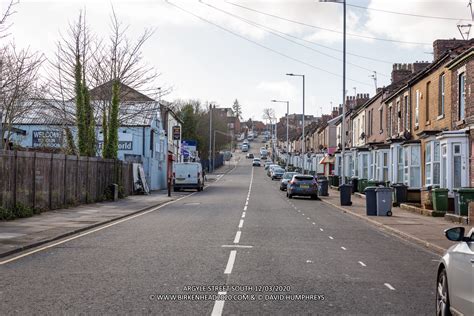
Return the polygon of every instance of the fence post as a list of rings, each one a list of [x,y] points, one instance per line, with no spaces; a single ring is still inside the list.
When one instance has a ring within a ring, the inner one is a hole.
[[[52,208],[52,199],[53,175],[53,153],[51,153],[50,162],[50,166],[49,183],[49,210],[53,209]]]
[[[67,154],[65,154],[64,164],[63,181],[63,207],[67,206],[66,205],[67,188],[66,186],[67,168]]]
[[[100,191],[100,179],[101,177],[99,175],[99,162],[101,158],[97,158],[96,167],[96,196],[99,201],[101,201],[103,192],[102,194]]]
[[[33,181],[32,185],[33,189],[33,209],[35,209],[36,203],[36,152],[34,152],[33,159]]]
[[[90,159],[91,158],[87,157],[86,170],[86,203],[90,203],[89,198],[90,194],[89,193],[90,188],[89,181],[89,176],[90,178],[89,171],[89,167]]]
[[[13,176],[14,174],[13,193],[13,207],[16,207],[17,201],[17,171],[18,167],[17,156],[17,150],[15,150],[14,155],[14,163],[13,170],[14,168]]]
[[[76,161],[76,200],[79,201],[79,186],[80,182],[79,177],[79,160],[80,156],[78,155],[75,157],[77,158]]]

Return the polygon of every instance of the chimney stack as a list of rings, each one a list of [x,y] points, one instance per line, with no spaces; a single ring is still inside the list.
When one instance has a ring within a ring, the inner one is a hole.
[[[433,47],[434,59],[435,61],[439,59],[442,55],[464,43],[468,42],[464,40],[459,40],[452,38],[454,39],[440,39],[433,42]]]

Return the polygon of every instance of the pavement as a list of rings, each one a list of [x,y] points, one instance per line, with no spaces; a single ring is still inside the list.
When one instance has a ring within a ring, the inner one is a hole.
[[[393,215],[391,217],[377,216],[366,216],[366,199],[355,195],[351,196],[352,206],[341,206],[340,203],[339,191],[330,188],[328,197],[324,196],[320,197],[322,201],[350,214],[359,219],[367,221],[383,230],[394,233],[403,238],[422,245],[439,254],[443,254],[453,243],[446,238],[444,234],[444,230],[457,226],[464,226],[468,232],[473,226],[456,224],[447,221],[440,217],[436,217],[426,216],[404,210],[399,207],[393,207],[392,210]]]
[[[0,258],[6,257],[16,253],[48,243],[103,225],[143,212],[190,194],[190,192],[172,192],[171,197],[167,197],[167,190],[152,191],[150,195],[138,195],[130,196],[115,202],[109,202],[86,204],[75,207],[50,211],[32,217],[6,221],[0,221]],[[233,169],[237,161],[232,160],[206,176],[209,183],[216,182],[220,177]]]

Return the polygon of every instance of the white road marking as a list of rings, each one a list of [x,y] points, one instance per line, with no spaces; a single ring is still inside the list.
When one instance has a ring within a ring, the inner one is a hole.
[[[316,223],[314,222],[311,224],[316,225]]]
[[[242,218],[239,223],[238,228],[242,228],[243,226],[244,221]]]
[[[242,218],[245,218],[246,214],[246,212],[243,212],[242,214]]]
[[[246,201],[245,206],[248,206],[248,201]]]
[[[343,250],[348,250],[346,248],[341,246],[342,251]]]
[[[221,316],[222,314],[223,309],[225,301],[223,300],[216,300],[212,311],[211,316]],[[218,295],[225,295],[228,293],[226,292],[218,292]]]
[[[323,232],[325,230],[322,228],[320,228],[320,231]]]
[[[299,209],[298,212],[301,212]],[[296,207],[295,208],[296,210]]]
[[[249,201],[249,197],[248,196],[246,200]]]
[[[361,261],[358,261],[358,262],[361,266],[366,267],[366,264]]]
[[[307,216],[307,220],[310,220],[309,216],[308,218]]]
[[[224,274],[231,274],[235,260],[236,256],[236,250],[231,250],[227,264],[226,268],[224,272]]]
[[[246,207],[245,205],[243,210],[246,211],[248,207],[247,204]]]
[[[303,216],[306,214],[302,213]]]
[[[220,247],[227,248],[253,248],[253,246],[249,245],[223,245]]]
[[[237,232],[236,234],[233,242],[235,243],[239,243],[241,235],[241,231],[237,231]]]
[[[393,286],[388,283],[384,283],[385,286],[391,290],[393,290],[394,292],[395,288]]]
[[[334,238],[332,236],[328,236],[330,237],[328,238],[333,240]]]

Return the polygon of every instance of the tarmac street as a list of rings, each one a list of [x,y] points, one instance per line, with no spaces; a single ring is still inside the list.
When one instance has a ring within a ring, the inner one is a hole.
[[[193,194],[119,223],[0,265],[0,314],[99,314],[224,315],[364,314],[433,315],[435,310],[435,279],[438,255],[428,250],[383,231],[371,224],[355,218],[324,202],[307,198],[288,199],[279,189],[279,183],[268,178],[262,167],[254,167],[243,156],[237,166],[202,192]]]

